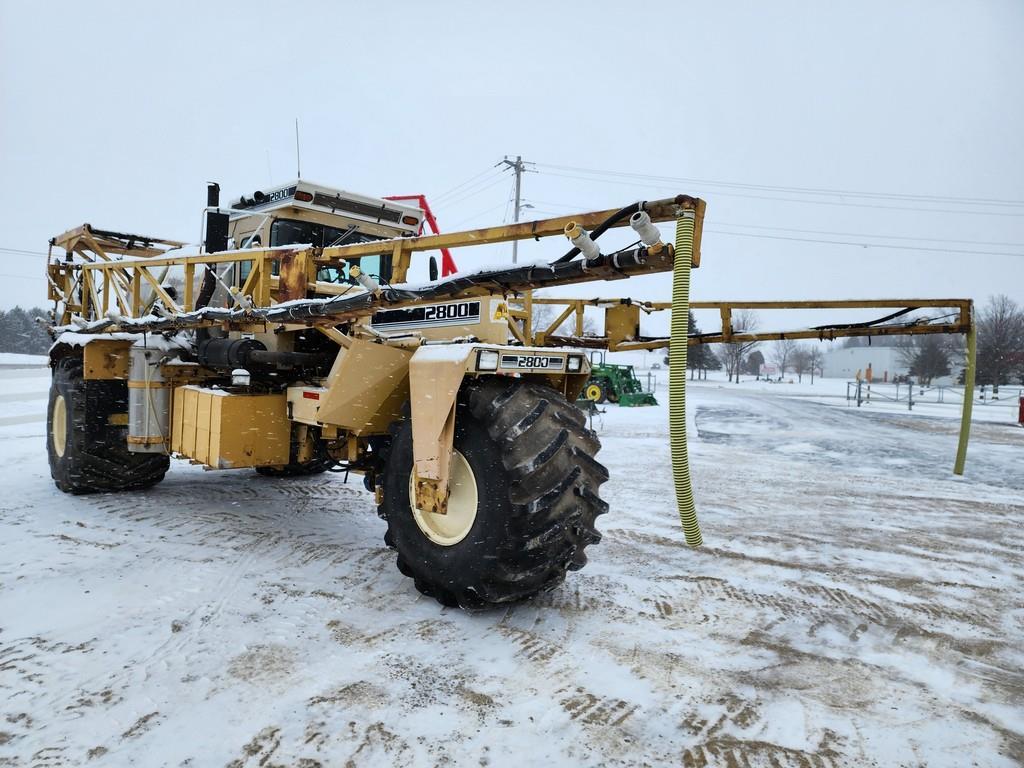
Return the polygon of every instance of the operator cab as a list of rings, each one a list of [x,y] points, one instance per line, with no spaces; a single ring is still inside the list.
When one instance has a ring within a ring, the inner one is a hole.
[[[274,247],[292,245],[310,245],[323,248],[419,234],[424,215],[423,210],[388,200],[360,195],[302,180],[266,191],[257,191],[232,202],[230,206],[229,235],[236,248]],[[392,272],[391,255],[352,258],[346,266],[358,265],[361,270],[383,283],[389,282]],[[323,268],[317,274],[317,282],[355,284],[347,269]],[[238,264],[238,282],[244,282],[251,266],[247,261]],[[279,262],[273,263],[273,274],[279,274]]]

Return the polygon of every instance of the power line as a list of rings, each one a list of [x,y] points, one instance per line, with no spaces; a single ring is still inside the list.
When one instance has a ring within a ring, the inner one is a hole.
[[[502,202],[479,212],[469,217],[460,220],[453,224],[449,225],[450,229],[456,229],[456,230],[464,224],[474,220],[485,214],[502,208],[503,207],[507,207],[507,203]]]
[[[1020,218],[1024,213],[1016,213],[970,210],[956,210],[932,208],[881,205],[843,201],[809,200],[732,192],[716,192],[715,194],[723,196],[797,203],[888,210],[896,210],[958,215],[977,215]],[[635,188],[642,186],[639,182],[616,181],[597,177],[580,176],[546,171],[546,175],[579,180]],[[647,188],[678,192],[677,188],[656,185],[652,185]],[[680,180],[675,180],[681,183],[690,183]]]
[[[14,254],[22,255],[45,256],[50,255],[46,252],[40,252],[14,248],[0,247],[0,252],[6,252]]]
[[[911,246],[891,244],[803,238],[775,235],[733,232],[714,229],[705,229],[704,231],[723,235],[755,238],[842,245],[855,246],[866,248],[880,248],[904,250],[949,253],[975,255],[988,255],[1018,257],[1024,256],[1024,253],[1015,253],[957,249],[950,249],[919,246]]]
[[[962,203],[978,205],[1024,207],[1024,201],[989,198],[973,198],[915,194],[834,189],[815,187],[803,187],[741,183],[682,177],[664,176],[539,163],[540,167],[599,175],[699,184],[750,190],[819,195],[914,201],[919,202]]]
[[[839,232],[823,230],[805,229],[760,225],[746,224],[716,221],[715,225],[720,226],[808,234],[815,234],[839,237],[855,237],[909,241],[948,243],[989,247],[999,247],[1024,248],[1024,243],[1010,242],[982,241],[949,238],[895,235],[883,235],[854,232]],[[543,205],[575,211],[584,211],[586,207],[530,198],[531,202],[539,203]],[[732,234],[741,235],[745,233],[733,233],[709,228],[704,231],[711,231],[723,234]],[[865,245],[883,246],[881,243],[870,243]],[[986,253],[979,251],[964,251],[971,253]],[[1018,255],[1011,253],[997,255]],[[745,236],[757,236],[751,233]]]
[[[938,242],[964,244],[984,246],[999,246],[1024,248],[1024,243],[1000,242],[965,240],[946,238],[934,238],[915,236],[885,235],[879,235],[851,232],[840,232],[802,229],[746,224],[738,224],[726,222],[715,222],[719,226],[723,226],[809,234],[816,234],[836,236],[864,237],[882,239],[907,240],[926,242]]]
[[[880,242],[876,243],[871,242],[795,237],[757,233],[732,232],[713,228],[705,228],[705,232],[743,237],[843,245],[867,248],[879,248],[973,255],[985,255],[1021,257],[1024,253],[967,249],[940,248],[927,246],[913,246]],[[1024,244],[1018,243],[991,242],[940,238],[930,238],[893,235],[879,235],[818,230],[811,230],[720,222],[719,226],[760,229],[772,231],[828,235],[836,237],[854,237],[925,242],[952,243],[986,247],[1000,246],[1024,248]],[[535,203],[575,210],[582,210],[581,206],[571,206],[556,202],[530,198]]]
[[[438,195],[430,197],[435,204],[450,197],[457,197],[470,188],[484,183],[490,179],[484,178],[492,176],[497,172],[495,168],[491,167],[486,170]],[[499,176],[501,171],[497,171]]]
[[[468,179],[443,192],[433,196],[433,199],[437,200],[447,196],[453,192],[483,176],[493,172],[494,168],[492,166]]]
[[[465,201],[478,195],[483,192],[496,186],[504,181],[506,177],[504,173],[499,173],[498,177],[492,180],[488,180],[487,184],[466,190],[455,197],[442,202],[441,206],[448,208]]]

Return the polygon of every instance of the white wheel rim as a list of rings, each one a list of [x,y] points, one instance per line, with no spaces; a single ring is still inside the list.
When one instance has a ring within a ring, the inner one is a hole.
[[[53,446],[56,453],[59,457],[63,457],[66,451],[67,431],[67,412],[66,401],[62,395],[58,395],[54,402],[51,424],[51,434]]]
[[[474,473],[468,462],[458,450],[453,452],[450,468],[449,496],[447,510],[447,514],[442,515],[423,511],[415,507],[415,473],[411,473],[409,486],[410,506],[415,522],[422,532],[433,542],[443,546],[451,546],[460,542],[467,536],[477,517],[478,499],[477,486]]]

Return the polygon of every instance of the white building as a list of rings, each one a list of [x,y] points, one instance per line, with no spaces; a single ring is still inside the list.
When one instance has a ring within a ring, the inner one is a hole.
[[[861,347],[839,348],[830,350],[823,355],[823,377],[854,380],[859,370],[864,377],[870,364],[874,381],[892,381],[895,376],[906,376],[909,372],[908,367],[901,361],[900,352],[896,347],[872,345]]]

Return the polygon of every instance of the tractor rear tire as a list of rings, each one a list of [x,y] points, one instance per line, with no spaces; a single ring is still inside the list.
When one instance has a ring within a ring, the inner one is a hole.
[[[608,398],[606,381],[589,381],[584,388],[584,395],[587,400],[598,404],[602,404],[606,402]]]
[[[562,583],[568,570],[579,570],[587,561],[585,547],[601,541],[594,522],[609,506],[598,497],[599,486],[609,478],[606,469],[593,458],[600,446],[597,436],[585,427],[585,416],[559,393],[544,386],[515,379],[493,377],[463,389],[457,408],[448,515],[440,516],[414,510],[411,478],[413,462],[411,420],[398,421],[383,473],[383,502],[379,511],[389,524],[385,542],[397,550],[397,569],[413,580],[417,590],[445,605],[473,611],[530,598]]]
[[[74,494],[136,490],[147,488],[161,481],[169,467],[169,458],[166,454],[137,453],[129,452],[127,442],[128,386],[125,380],[84,380],[82,359],[68,356],[58,361],[53,370],[47,415],[47,447],[52,479],[61,491]],[[112,424],[114,416],[123,416],[123,424]]]

